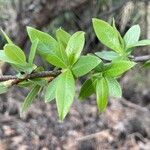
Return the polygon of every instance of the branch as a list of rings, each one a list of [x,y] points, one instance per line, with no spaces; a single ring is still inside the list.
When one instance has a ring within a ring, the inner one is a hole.
[[[41,78],[50,77],[54,78],[58,76],[61,72],[60,70],[57,70],[53,71],[45,71],[39,72],[28,74],[23,78],[20,78],[16,76],[10,75],[1,75],[0,78],[0,82],[11,80],[13,80],[11,83],[11,85],[15,85],[23,81],[30,79]],[[131,61],[138,62],[144,62],[150,60],[150,55],[145,55],[143,56],[138,56],[136,57],[132,56],[128,57],[133,60]]]
[[[50,77],[54,78],[60,74],[62,72],[59,70],[55,70],[57,71],[45,71],[34,73],[28,74],[23,78],[19,78],[16,76],[8,75],[0,76],[0,82],[11,80],[13,80],[11,84],[11,85],[15,85],[23,81],[30,79],[41,78]]]
[[[127,100],[123,99],[121,99],[122,106],[123,105],[124,105],[133,109],[144,112],[148,112],[148,108],[147,110],[146,108],[139,105],[133,103]]]
[[[134,57],[135,56],[131,57],[133,56],[129,57],[130,58],[134,61],[137,62],[144,62],[150,60],[150,55],[142,55],[144,56],[140,56]]]

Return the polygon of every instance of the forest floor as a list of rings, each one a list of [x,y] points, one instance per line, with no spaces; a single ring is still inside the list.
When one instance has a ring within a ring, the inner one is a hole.
[[[76,99],[71,109],[69,114],[63,122],[60,122],[57,116],[56,106],[54,102],[46,104],[41,100],[39,100],[43,98],[39,97],[30,108],[26,115],[20,118],[19,113],[19,108],[24,98],[28,91],[26,90],[21,90],[14,88],[6,94],[0,96],[0,150],[68,150],[134,150],[150,150],[150,104],[143,106],[131,102],[124,99],[115,99],[111,98],[108,107],[105,112],[100,114],[97,110],[95,101],[95,97],[93,96],[86,101],[81,102]]]

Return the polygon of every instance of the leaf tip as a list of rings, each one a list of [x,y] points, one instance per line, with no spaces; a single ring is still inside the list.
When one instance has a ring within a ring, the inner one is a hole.
[[[1,34],[2,33],[5,37],[6,34],[4,30],[0,27]]]
[[[4,32],[2,28],[3,27],[0,27],[0,31],[3,33]]]
[[[46,103],[48,103],[48,100],[45,96],[44,101]]]
[[[29,26],[27,26],[26,29],[28,33],[28,35],[30,31],[34,29],[33,27]]]
[[[80,33],[83,37],[85,34],[85,32],[83,31],[79,31],[77,32],[80,36]]]
[[[136,28],[140,29],[140,25],[138,24],[134,25]]]
[[[62,27],[60,27],[55,31],[61,31],[62,29]]]
[[[94,18],[92,18],[92,23],[93,23],[99,20],[100,19]]]

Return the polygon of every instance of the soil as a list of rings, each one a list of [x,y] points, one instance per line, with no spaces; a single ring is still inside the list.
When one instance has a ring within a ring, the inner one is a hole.
[[[69,114],[63,122],[59,121],[57,114],[56,106],[54,101],[50,103],[46,104],[42,101],[42,96],[37,98],[37,99],[24,116],[20,117],[19,113],[19,109],[22,102],[28,91],[27,89],[21,90],[14,88],[6,94],[0,95],[0,150],[68,150],[117,150],[150,150],[150,120],[149,105],[143,106],[138,105],[128,101],[124,99],[115,99],[111,98],[107,110],[103,113],[98,113],[96,106],[95,98],[94,96],[85,101],[81,102],[76,98],[74,103]]]

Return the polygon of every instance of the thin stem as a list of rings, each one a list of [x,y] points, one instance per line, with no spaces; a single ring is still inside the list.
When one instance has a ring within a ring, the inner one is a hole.
[[[133,61],[138,62],[144,62],[150,60],[150,55],[142,55],[144,56],[139,56],[131,58],[133,59]]]
[[[11,80],[13,80],[11,84],[12,85],[14,85],[26,80],[30,79],[41,78],[50,77],[54,77],[54,78],[60,74],[62,72],[60,70],[56,70],[54,71],[45,71],[39,72],[28,74],[23,78],[18,78],[17,76],[13,76],[9,75],[0,76],[0,82]]]
[[[20,78],[16,76],[10,75],[4,75],[0,76],[0,82],[11,80],[12,80],[11,85],[15,85],[23,81],[30,79],[41,78],[50,77],[54,78],[58,76],[61,72],[60,70],[54,70],[52,71],[45,71],[39,72],[28,74],[23,78]],[[150,55],[146,55],[142,56],[138,56],[136,57],[132,56],[134,57],[131,56],[129,57],[132,61],[137,62],[144,62],[150,60]]]

